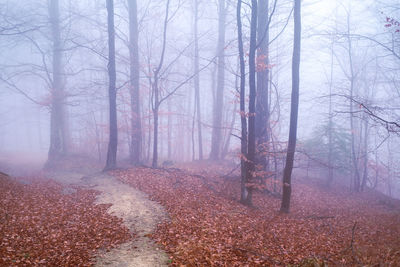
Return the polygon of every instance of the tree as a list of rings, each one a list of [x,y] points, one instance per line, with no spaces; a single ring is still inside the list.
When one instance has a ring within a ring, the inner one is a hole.
[[[137,0],[128,0],[129,26],[129,45],[130,67],[130,89],[131,115],[131,133],[130,156],[130,163],[136,165],[140,163],[141,156],[142,140],[142,132],[140,110],[140,99],[139,76],[139,59],[138,32],[137,9]]]
[[[255,115],[256,87],[256,48],[257,18],[257,0],[252,0],[251,9],[250,32],[249,62],[249,102],[248,135],[247,146],[245,180],[246,182],[245,186],[247,187],[246,189],[247,195],[243,195],[246,197],[242,201],[243,204],[250,206],[252,205],[252,193],[253,189],[252,186],[255,168],[255,155],[256,151],[255,128]]]
[[[63,51],[60,33],[60,25],[59,4],[59,0],[51,0],[49,3],[49,13],[53,46],[52,55],[52,64],[51,95],[50,124],[50,144],[48,154],[48,159],[46,163],[46,167],[50,167],[55,161],[59,159],[67,153],[67,136],[65,124],[65,109],[64,105],[65,99],[62,65],[62,51]]]
[[[175,83],[175,84],[171,89],[163,88],[161,86],[160,81],[167,83],[167,75],[174,64],[183,56],[186,49],[191,47],[191,42],[171,60],[163,67],[166,54],[167,32],[168,24],[181,6],[180,2],[170,18],[169,13],[170,0],[166,1],[165,16],[163,23],[162,46],[159,62],[153,70],[149,70],[149,73],[152,72],[148,77],[151,89],[151,107],[153,115],[153,151],[152,168],[158,168],[158,142],[159,112],[161,104],[163,103],[172,96],[180,89],[206,68],[214,61],[215,57],[209,61],[209,63],[203,66],[195,73],[192,72],[183,79]]]
[[[213,122],[211,146],[210,159],[214,160],[218,160],[220,156],[222,140],[222,125],[223,105],[223,101],[225,81],[225,29],[226,13],[225,0],[218,0],[218,33],[217,56],[217,86],[215,102],[213,108]]]
[[[67,101],[71,93],[66,93],[65,86],[68,75],[73,75],[73,73],[68,74],[66,70],[70,59],[71,54],[67,54],[69,41],[68,36],[69,32],[64,30],[72,21],[70,17],[64,21],[61,17],[60,5],[59,0],[51,0],[44,3],[39,1],[35,1],[29,2],[30,6],[26,3],[22,6],[15,5],[17,13],[13,14],[12,9],[7,8],[0,11],[2,13],[2,26],[0,26],[0,36],[7,36],[7,42],[11,42],[17,51],[21,48],[25,51],[27,47],[31,47],[30,56],[23,58],[22,62],[16,59],[13,64],[5,67],[0,78],[5,83],[7,87],[20,94],[30,101],[41,107],[48,107],[50,112],[49,142],[48,157],[44,167],[49,168],[54,167],[57,162],[69,153],[70,145],[70,132],[67,113]],[[41,85],[46,86],[49,92],[45,97],[39,95],[37,89]],[[29,87],[26,82],[29,79],[34,79],[35,89],[30,91]],[[34,6],[37,12],[30,12]],[[24,10],[30,10],[26,15]],[[42,10],[46,10],[48,17]],[[7,3],[4,7],[11,6]],[[69,60],[63,60],[66,56]]]
[[[170,0],[167,0],[165,12],[165,17],[163,26],[163,30],[162,49],[159,63],[157,67],[154,71],[153,76],[154,76],[152,84],[152,97],[154,97],[154,102],[152,102],[152,107],[154,124],[153,143],[153,152],[152,167],[157,169],[158,163],[158,127],[159,111],[159,107],[163,99],[160,100],[159,83],[159,77],[161,69],[163,65],[165,53],[166,46],[167,30],[168,22],[169,6]]]
[[[355,133],[354,116],[353,112],[354,108],[354,104],[352,100],[350,100],[349,107],[350,122],[351,140],[351,147],[352,165],[353,163],[352,171],[354,171],[354,178],[352,174],[353,182],[353,188],[356,192],[360,190],[360,177],[358,165],[358,161],[355,143]],[[352,40],[350,37],[350,17],[348,13],[347,20],[347,31],[348,29],[347,42],[348,46],[347,50],[348,54],[349,64],[350,73],[348,77],[350,81],[350,99],[354,99],[354,89],[355,81],[357,74],[354,69],[353,58],[353,51]]]
[[[267,159],[269,136],[268,128],[269,120],[268,90],[269,80],[269,20],[269,9],[268,0],[259,0],[258,9],[258,14],[257,37],[258,45],[256,65],[257,71],[257,95],[256,102],[255,123],[256,127],[255,131],[257,148],[256,155],[256,160],[257,170],[260,171],[262,177],[266,177],[264,173],[267,169]]]
[[[108,91],[109,97],[109,142],[108,147],[106,164],[104,170],[105,171],[113,169],[116,167],[117,148],[118,142],[117,116],[116,103],[116,77],[115,54],[115,40],[114,17],[114,9],[113,0],[106,0],[108,18],[107,16],[108,34],[108,50],[109,48],[108,63],[109,89]]]
[[[194,70],[195,78],[194,76],[195,98],[195,109],[197,116],[197,124],[198,138],[199,160],[203,160],[203,150],[202,137],[201,114],[200,96],[199,61],[199,55],[198,32],[198,9],[199,5],[198,0],[194,0],[194,19],[193,17],[194,22],[193,28],[194,34]]]
[[[287,151],[286,160],[283,177],[283,191],[281,206],[280,211],[285,213],[289,213],[290,208],[291,190],[291,176],[293,167],[294,157],[296,147],[297,129],[298,110],[299,100],[299,86],[300,78],[299,76],[300,60],[301,32],[301,0],[294,0],[294,43],[292,61],[292,83],[291,106],[289,133],[289,137]]]
[[[240,106],[241,128],[241,182],[241,202],[244,203],[249,202],[247,201],[248,195],[248,190],[246,185],[247,181],[246,171],[247,169],[247,163],[246,159],[247,155],[247,119],[245,109],[245,66],[244,53],[242,32],[241,7],[242,1],[238,0],[237,7],[237,12],[236,16],[237,20],[238,36],[239,62],[240,72],[240,85],[239,89],[240,97]]]
[[[328,155],[328,164],[331,164],[332,161],[333,147],[332,137],[333,125],[332,102],[332,97],[333,77],[333,45],[334,43],[332,39],[331,48],[330,76],[329,85],[329,110],[328,117],[329,115],[328,122],[328,142],[329,146]],[[327,186],[329,187],[332,183],[334,177],[333,176],[333,169],[331,165],[329,165],[328,177],[327,182]]]

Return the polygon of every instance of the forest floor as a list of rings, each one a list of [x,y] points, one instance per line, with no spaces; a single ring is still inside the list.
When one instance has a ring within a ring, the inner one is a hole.
[[[97,166],[91,165],[85,159],[78,159],[70,166],[65,164],[55,172],[48,172],[16,179],[0,174],[0,266],[44,265],[59,266],[162,266],[166,265],[179,266],[323,266],[324,262],[331,266],[400,266],[400,202],[373,191],[353,194],[340,187],[334,187],[329,190],[299,175],[294,178],[291,214],[279,213],[280,200],[276,195],[254,192],[254,207],[246,207],[239,203],[240,183],[237,170],[230,164],[203,162],[175,165],[161,170],[142,167],[116,170],[107,174],[95,173]],[[47,181],[43,176],[54,179]]]
[[[26,265],[53,266],[124,266],[128,267],[155,266],[167,266],[169,261],[167,254],[147,236],[155,230],[158,223],[168,219],[165,211],[162,206],[151,200],[143,193],[117,180],[112,176],[102,173],[95,173],[92,166],[64,166],[56,171],[38,173],[34,176],[26,176],[16,179],[2,175],[0,179],[0,246],[0,266],[22,266]]]
[[[118,177],[122,181],[150,195],[152,199],[158,201],[165,206],[171,219],[159,226],[152,236],[172,257],[172,266],[323,266],[327,264],[331,266],[400,266],[400,202],[373,191],[354,194],[340,187],[334,187],[329,190],[316,183],[301,177],[295,177],[293,187],[291,214],[279,213],[280,199],[274,195],[256,192],[253,197],[254,207],[249,208],[239,203],[240,191],[240,184],[237,172],[230,173],[235,167],[206,162],[178,165],[173,168],[163,169],[138,168],[114,171],[113,175]]]

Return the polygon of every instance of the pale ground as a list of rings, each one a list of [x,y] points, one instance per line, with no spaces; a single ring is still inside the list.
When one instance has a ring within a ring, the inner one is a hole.
[[[169,259],[168,255],[151,240],[146,236],[154,231],[158,223],[168,219],[167,213],[161,205],[149,199],[147,195],[121,182],[109,175],[102,173],[98,173],[86,175],[81,172],[56,172],[48,173],[49,177],[65,184],[77,185],[90,188],[101,192],[96,199],[96,204],[107,203],[113,204],[108,211],[112,215],[122,218],[124,223],[135,236],[134,240],[123,244],[117,248],[108,252],[104,251],[99,251],[96,261],[96,266],[134,267],[155,266],[168,266]],[[70,191],[67,187],[66,194]]]

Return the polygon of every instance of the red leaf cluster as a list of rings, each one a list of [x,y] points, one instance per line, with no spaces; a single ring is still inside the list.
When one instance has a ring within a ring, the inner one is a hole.
[[[391,17],[386,17],[386,25],[385,23],[384,27],[389,28],[393,26],[395,33],[399,33],[400,31],[400,22],[395,19]]]
[[[128,229],[123,226],[121,219],[107,214],[108,205],[95,205],[94,202],[97,192],[93,190],[82,190],[78,188],[64,188],[58,183],[36,177],[24,178],[24,185],[15,179],[0,174],[0,266],[89,266],[94,265],[92,261],[98,248],[109,249],[131,238]]]
[[[275,197],[257,192],[254,196],[255,207],[251,208],[239,204],[240,188],[239,179],[223,178],[215,172],[205,172],[214,168],[209,164],[200,166],[197,170],[191,172],[178,169],[157,170],[146,168],[138,168],[114,172],[119,179],[149,194],[153,199],[162,203],[167,209],[171,218],[171,222],[160,224],[153,238],[171,254],[172,266],[286,266],[290,264],[297,264],[301,266],[318,266],[324,262],[335,266],[373,265],[386,264],[390,266],[400,266],[400,211],[398,203],[393,203],[385,197],[372,192],[353,195],[342,190],[327,191],[312,184],[298,182],[293,186],[292,213],[287,216],[278,212],[280,200]],[[200,169],[203,175],[198,175]]]

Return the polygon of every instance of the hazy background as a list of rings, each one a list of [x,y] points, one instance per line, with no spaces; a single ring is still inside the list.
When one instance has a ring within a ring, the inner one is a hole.
[[[377,114],[389,120],[399,122],[400,96],[399,80],[400,60],[394,54],[400,55],[400,34],[395,26],[385,27],[388,17],[400,20],[399,1],[323,0],[319,1],[304,0],[302,8],[302,35],[299,124],[298,137],[300,149],[311,139],[315,138],[319,128],[328,122],[330,86],[333,105],[333,124],[350,134],[348,106],[349,80],[348,54],[345,33],[361,36],[353,39],[353,63],[358,75],[355,82],[357,98],[376,109]],[[51,45],[47,1],[32,0],[16,1],[0,0],[1,22],[0,47],[0,161],[45,162],[49,146],[49,121],[50,87],[48,75],[51,70]],[[107,37],[105,1],[91,0],[86,1],[68,0],[59,2],[62,28],[64,76],[71,152],[90,156],[104,162],[108,142],[107,57]],[[271,102],[273,133],[277,141],[286,142],[288,134],[291,82],[291,61],[293,32],[292,1],[277,1],[276,11],[271,22],[270,39],[279,36],[270,45],[269,59],[271,64],[273,89]],[[143,157],[145,161],[151,159],[151,142],[152,117],[149,102],[150,95],[148,77],[159,61],[165,1],[159,0],[138,1],[141,110],[143,133]],[[162,160],[189,161],[193,160],[192,128],[194,101],[193,81],[191,79],[160,107],[159,155]],[[171,1],[170,11],[173,16],[168,25],[165,66],[170,66],[162,82],[163,89],[173,88],[193,73],[193,44],[192,21],[193,1]],[[215,64],[208,64],[216,55],[218,15],[216,1],[200,1],[199,14],[199,33],[200,67],[209,65],[200,72],[200,91],[202,106],[203,139],[205,155],[209,155],[211,138],[213,103],[213,91],[215,87]],[[400,145],[398,133],[389,133],[381,123],[370,120],[367,153],[371,162],[371,176],[378,167],[382,169],[378,186],[381,191],[400,198]],[[119,139],[118,157],[121,161],[128,157],[129,129],[129,96],[127,83],[129,76],[128,31],[126,3],[121,0],[115,0]],[[240,120],[235,89],[238,57],[236,23],[236,1],[227,1],[225,88],[223,124],[229,129],[233,119],[233,134],[240,135]],[[236,158],[240,145],[239,140],[231,135],[228,158]],[[249,9],[243,19],[245,35],[245,50],[248,49]],[[172,147],[168,156],[168,130]],[[390,46],[392,53],[376,42]],[[224,130],[224,141],[229,137],[229,130]],[[318,175],[323,176],[327,173],[322,171]],[[18,25],[14,32],[12,25]]]

